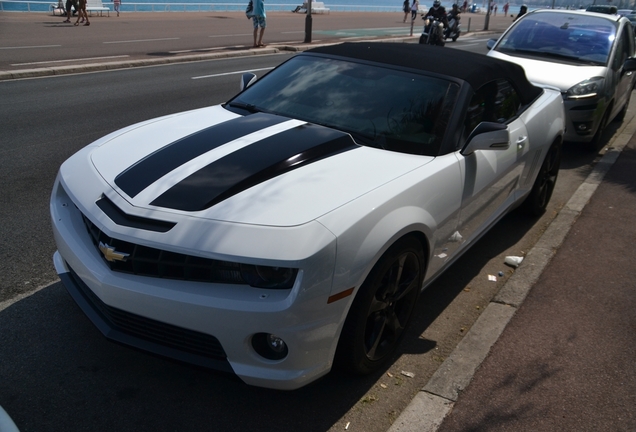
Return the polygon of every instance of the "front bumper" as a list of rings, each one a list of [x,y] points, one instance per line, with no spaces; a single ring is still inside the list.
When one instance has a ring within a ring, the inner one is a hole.
[[[605,111],[607,105],[604,100],[600,100],[596,98],[592,100],[572,100],[564,99],[564,106],[566,114],[567,124],[564,140],[574,142],[590,142],[595,135]]]
[[[278,389],[292,390],[303,386],[329,372],[350,299],[327,303],[330,294],[335,256],[335,241],[325,241],[316,254],[295,263],[300,270],[293,289],[271,290],[240,285],[207,283],[147,277],[111,271],[90,237],[79,210],[87,204],[77,197],[71,198],[57,179],[50,202],[53,231],[58,250],[54,256],[55,267],[69,293],[89,318],[108,339],[163,356],[226,372],[233,372],[247,384]],[[269,360],[259,355],[252,345],[252,337],[259,333],[274,334],[284,340],[290,351],[283,360]]]
[[[134,347],[162,356],[175,359],[192,364],[229,373],[234,373],[218,340],[212,336],[169,325],[110,307],[100,300],[80,278],[74,271],[67,266],[58,251],[53,257],[55,267],[62,282],[73,299],[90,320],[106,338],[116,342]]]

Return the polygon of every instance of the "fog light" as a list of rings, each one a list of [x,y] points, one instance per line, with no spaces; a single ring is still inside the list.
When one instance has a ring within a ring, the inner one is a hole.
[[[574,122],[574,128],[578,135],[586,135],[591,133],[592,131],[593,122]]]
[[[288,355],[288,349],[287,345],[283,340],[283,339],[275,335],[267,333],[257,333],[252,338],[252,345],[255,351],[264,358],[271,360],[280,360],[284,358]]]

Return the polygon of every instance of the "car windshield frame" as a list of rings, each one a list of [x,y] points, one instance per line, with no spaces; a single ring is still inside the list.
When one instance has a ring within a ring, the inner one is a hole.
[[[499,52],[509,55],[527,57],[565,63],[599,66],[607,66],[611,56],[612,47],[617,37],[618,31],[618,23],[602,17],[589,14],[573,13],[541,12],[526,16],[505,34],[494,49]]]
[[[268,73],[224,105],[226,109],[245,114],[264,112],[317,124],[349,133],[358,144],[393,151],[417,155],[438,156],[460,92],[460,85],[456,80],[379,64],[306,53],[294,57]]]

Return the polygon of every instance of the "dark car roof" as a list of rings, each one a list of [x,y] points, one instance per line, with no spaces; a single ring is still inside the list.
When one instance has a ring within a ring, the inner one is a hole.
[[[541,94],[543,90],[529,83],[522,67],[516,64],[474,53],[428,45],[400,43],[384,43],[363,42],[359,43],[349,43],[315,48],[306,52],[339,56],[421,70],[452,77],[467,82],[475,91],[483,85],[497,79],[508,79],[516,89],[525,105],[529,103]]]

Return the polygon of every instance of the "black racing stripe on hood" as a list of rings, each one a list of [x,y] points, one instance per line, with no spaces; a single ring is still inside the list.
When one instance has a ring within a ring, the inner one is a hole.
[[[201,211],[252,187],[289,171],[330,156],[359,147],[348,134],[321,126],[306,124],[272,136],[245,147],[214,162],[189,176],[165,192],[151,203],[152,205],[186,211]]]
[[[262,113],[251,115],[233,119],[197,132],[172,143],[154,152],[125,170],[115,178],[115,184],[131,197],[135,197],[140,192],[166,174],[195,158],[215,148],[248,134],[289,120],[288,118]]]

